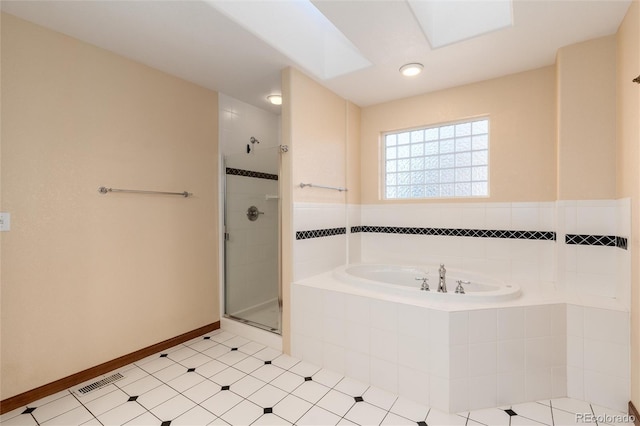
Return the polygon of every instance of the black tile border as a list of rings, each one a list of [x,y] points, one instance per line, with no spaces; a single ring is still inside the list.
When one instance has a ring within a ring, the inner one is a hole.
[[[248,177],[265,179],[272,180],[278,180],[278,175],[259,172],[247,170],[232,168],[226,167],[226,174],[230,175],[234,175]]]
[[[620,248],[626,250],[628,249],[628,241],[626,237],[603,235],[574,234],[573,234],[565,234],[565,244],[570,245],[604,246]]]
[[[444,228],[428,228],[406,227],[372,226],[355,226],[351,228],[351,233],[356,233],[360,232],[371,233],[405,234],[414,235],[451,236],[473,237],[480,238],[495,238],[556,241],[556,233],[552,231],[523,231],[501,230],[466,229]]]
[[[346,234],[346,230],[345,226],[340,228],[333,228],[313,230],[303,231],[296,231],[296,240],[301,240],[308,239],[325,237]]]

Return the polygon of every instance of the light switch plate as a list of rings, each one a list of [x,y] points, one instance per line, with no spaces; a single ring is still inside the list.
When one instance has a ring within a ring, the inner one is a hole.
[[[10,229],[10,213],[6,212],[0,212],[0,231],[9,231]]]

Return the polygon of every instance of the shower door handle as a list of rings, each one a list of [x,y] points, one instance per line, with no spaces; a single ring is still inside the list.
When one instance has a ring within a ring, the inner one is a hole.
[[[264,212],[259,211],[257,207],[255,206],[250,206],[247,211],[246,213],[247,217],[250,221],[256,221],[258,218],[260,214],[264,214]]]

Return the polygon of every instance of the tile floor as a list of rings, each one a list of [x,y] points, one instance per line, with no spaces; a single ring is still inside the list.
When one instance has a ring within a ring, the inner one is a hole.
[[[601,417],[597,420],[616,421],[613,416],[622,414],[581,401],[565,398],[452,414],[448,414],[413,402],[283,354],[277,351],[228,332],[218,330],[116,370],[125,377],[84,395],[77,395],[76,390],[104,376],[48,397],[2,415],[0,421],[1,425],[149,425],[168,426],[191,425],[390,425],[560,425],[583,424],[574,413],[588,413]]]

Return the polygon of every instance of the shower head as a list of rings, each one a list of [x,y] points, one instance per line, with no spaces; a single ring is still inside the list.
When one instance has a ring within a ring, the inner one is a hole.
[[[259,140],[258,140],[254,137],[252,136],[250,139],[251,144],[260,143]]]

